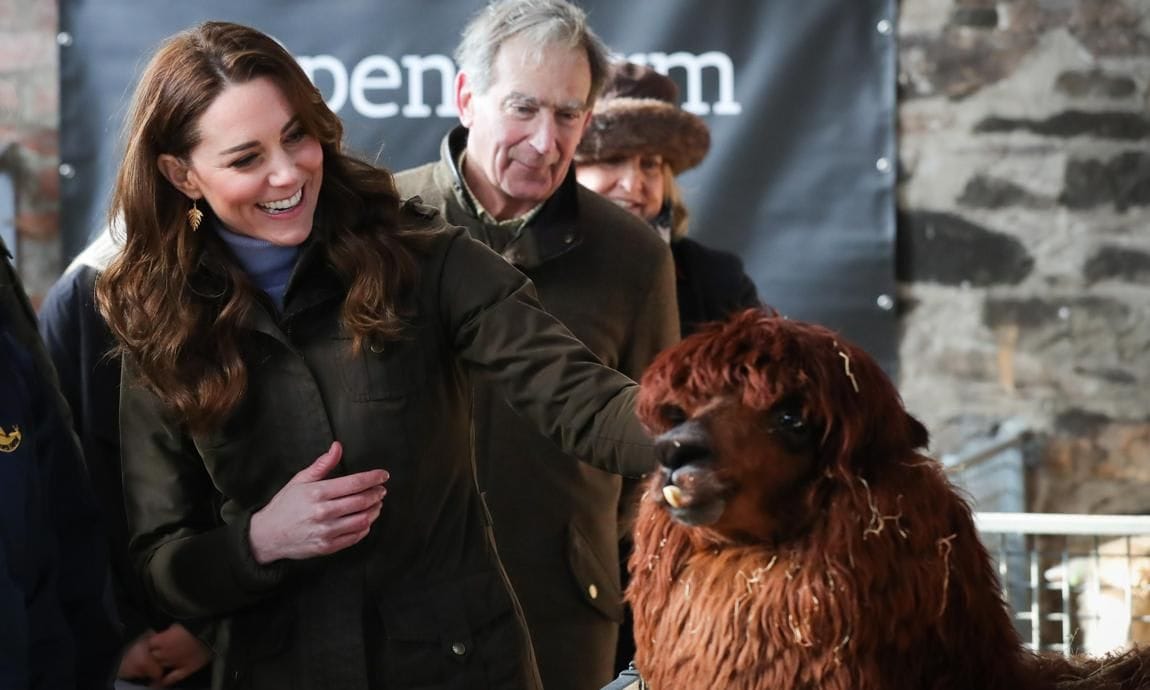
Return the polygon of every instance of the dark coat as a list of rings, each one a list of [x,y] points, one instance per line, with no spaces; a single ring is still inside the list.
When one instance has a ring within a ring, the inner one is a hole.
[[[125,515],[120,464],[119,419],[120,357],[112,352],[115,342],[110,330],[96,307],[94,289],[96,278],[117,250],[110,235],[106,230],[79,255],[50,289],[40,307],[39,324],[45,347],[59,375],[60,389],[72,411],[75,430],[80,440],[95,495],[106,527],[111,565],[111,585],[122,628],[118,643],[120,649],[149,629],[161,630],[172,622],[169,617],[158,614],[148,603],[128,556],[128,531]],[[176,687],[205,687],[209,681],[206,668],[180,683]],[[183,621],[184,625],[201,636],[210,637],[206,622]]]
[[[55,283],[46,295],[39,312],[40,333],[59,376],[60,388],[72,411],[75,429],[80,439],[89,473],[109,533],[113,589],[126,638],[134,638],[150,626],[141,595],[130,583],[134,578],[128,574],[127,539],[119,465],[118,408],[120,373],[119,358],[111,355],[114,339],[95,305],[94,281],[104,263],[81,259],[91,252],[86,249]]]
[[[253,305],[242,346],[249,377],[246,396],[222,427],[210,433],[190,433],[171,420],[156,397],[137,383],[134,366],[126,360],[121,395],[122,456],[131,543],[149,593],[171,616],[227,618],[217,678],[224,688],[376,688],[539,689],[526,628],[494,550],[473,469],[469,391],[472,374],[488,377],[515,407],[556,442],[605,470],[634,475],[649,471],[654,459],[650,442],[633,416],[634,383],[599,364],[539,303],[529,281],[459,229],[446,229],[433,210],[408,204],[402,217],[408,225],[440,228],[419,258],[421,278],[406,301],[411,311],[404,340],[373,343],[354,353],[337,316],[347,288],[324,262],[322,229],[304,247],[287,289],[284,314],[277,319],[261,305]],[[386,468],[391,475],[381,514],[364,541],[333,556],[260,565],[252,557],[248,537],[250,518],[295,474],[328,449],[334,439],[345,446],[339,472]]]
[[[9,262],[6,248],[0,241],[0,622],[0,687],[103,689],[110,687],[116,656],[114,617],[105,600],[108,562],[101,523],[67,409],[56,385],[56,377],[37,334],[35,316]]]
[[[480,484],[492,513],[499,552],[524,609],[546,690],[596,690],[614,678],[615,645],[623,610],[618,568],[620,479],[579,462],[511,410],[493,388],[480,386],[475,393],[476,433]],[[442,210],[450,223],[464,227],[531,278],[543,304],[607,365],[637,379],[656,353],[677,340],[672,261],[666,246],[646,225],[612,203],[576,183],[573,171],[522,231],[514,237],[504,229],[484,224],[473,208],[461,202],[459,174],[454,164],[466,143],[466,130],[458,127],[443,140],[440,160],[396,175],[402,195],[417,195]]]
[[[53,534],[49,484],[59,464],[45,448],[60,421],[52,418],[29,351],[8,333],[6,319],[0,314],[0,378],[3,382],[3,393],[0,397],[0,621],[0,687],[58,690],[76,688],[74,639],[63,613],[56,583],[60,568],[58,545]]]
[[[675,240],[671,244],[676,270],[676,283],[681,332],[684,337],[695,331],[703,323],[722,319],[740,310],[761,305],[755,285],[745,273],[740,259],[731,253],[707,247],[687,237]]]

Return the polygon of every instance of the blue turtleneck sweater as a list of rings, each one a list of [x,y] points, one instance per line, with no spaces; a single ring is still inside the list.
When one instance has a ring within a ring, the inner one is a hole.
[[[283,300],[289,278],[300,252],[300,246],[280,246],[264,240],[239,234],[226,229],[221,224],[216,227],[219,235],[230,248],[252,281],[272,299],[279,311],[283,311]]]

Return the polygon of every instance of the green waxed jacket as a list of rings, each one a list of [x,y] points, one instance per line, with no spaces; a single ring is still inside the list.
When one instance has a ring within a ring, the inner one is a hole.
[[[518,410],[558,444],[606,471],[638,476],[654,462],[650,442],[633,415],[634,383],[597,362],[538,302],[530,281],[460,229],[447,228],[431,209],[407,203],[404,222],[440,226],[426,251],[420,254],[420,279],[408,303],[415,309],[403,340],[371,344],[355,354],[337,316],[346,288],[322,261],[322,236],[308,243],[289,285],[283,314],[278,320],[260,306],[253,309],[243,350],[249,373],[248,393],[231,418],[214,433],[190,434],[169,419],[157,398],[137,384],[131,363],[125,365],[121,409],[125,492],[134,552],[149,593],[162,608],[175,617],[219,617],[225,622],[215,674],[217,687],[272,688],[424,688],[538,688],[538,681],[523,620],[494,550],[485,509],[476,488],[471,446],[470,379],[477,375],[491,381]],[[391,475],[381,515],[364,542],[332,556],[260,566],[253,559],[247,537],[250,514],[264,505],[292,476],[326,450],[334,439],[343,443],[342,473],[384,467]]]
[[[597,690],[615,677],[615,649],[623,607],[618,563],[620,534],[627,528],[618,511],[622,488],[620,478],[579,461],[586,458],[555,444],[504,402],[498,388],[480,384],[475,391],[475,436],[480,485],[492,514],[498,550],[525,613],[546,690]],[[607,365],[637,379],[656,354],[679,339],[673,258],[666,244],[643,221],[576,182],[573,171],[519,233],[484,221],[462,193],[462,174],[456,165],[469,132],[460,126],[445,136],[438,161],[396,174],[403,195],[420,195],[425,202],[440,209],[448,220],[498,252],[531,279],[544,306]],[[532,489],[523,488],[528,476]]]

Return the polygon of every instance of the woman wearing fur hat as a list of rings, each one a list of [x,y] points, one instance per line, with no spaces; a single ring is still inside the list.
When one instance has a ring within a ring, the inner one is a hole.
[[[679,108],[678,88],[672,80],[646,66],[625,62],[615,65],[594,108],[593,116],[575,155],[577,181],[647,221],[670,244],[676,265],[678,302],[682,336],[686,336],[704,322],[720,319],[739,309],[760,305],[754,284],[744,273],[742,263],[735,254],[711,249],[687,237],[688,215],[675,176],[698,165],[709,150],[710,134],[703,119]]]

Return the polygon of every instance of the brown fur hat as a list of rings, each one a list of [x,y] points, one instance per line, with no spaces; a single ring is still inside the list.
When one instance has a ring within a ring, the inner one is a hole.
[[[576,163],[590,163],[611,157],[647,153],[660,154],[676,174],[694,167],[700,163],[709,149],[710,137],[708,128],[703,119],[679,107],[679,89],[672,80],[648,67],[622,61],[613,66],[593,111],[592,119],[576,151]]]

